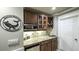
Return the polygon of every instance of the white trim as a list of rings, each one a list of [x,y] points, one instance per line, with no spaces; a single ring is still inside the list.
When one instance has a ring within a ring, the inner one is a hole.
[[[68,14],[64,14],[58,17],[58,19],[61,19],[71,17],[75,15],[79,15],[79,10],[75,10],[75,11],[67,13]]]
[[[59,16],[67,13],[75,10],[79,9],[78,7],[74,7],[70,8],[61,12],[54,14],[54,16],[57,15],[55,16]]]
[[[74,15],[72,16],[60,19],[61,20],[65,20],[70,18],[79,16],[79,15]]]

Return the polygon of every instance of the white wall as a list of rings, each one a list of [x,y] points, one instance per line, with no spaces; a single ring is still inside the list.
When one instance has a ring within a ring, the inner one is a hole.
[[[23,29],[19,30],[21,31],[13,32],[9,32],[5,30],[2,29],[0,25],[0,51],[3,51],[1,50],[5,51],[10,50],[14,50],[18,48],[22,47],[23,43],[22,44],[23,40],[23,36],[22,32],[23,34]],[[2,7],[4,8],[0,8],[0,20],[3,16],[8,15],[14,15],[18,16],[22,21],[23,19],[23,8],[17,7]],[[20,44],[16,46],[10,47],[8,45],[8,40],[12,39],[16,39],[17,37],[20,41]]]
[[[53,21],[54,25],[53,23],[53,28],[50,34],[50,35],[54,35],[58,36],[58,17],[56,16],[55,15]]]

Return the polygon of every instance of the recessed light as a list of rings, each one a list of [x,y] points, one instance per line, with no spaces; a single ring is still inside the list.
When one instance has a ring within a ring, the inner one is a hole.
[[[55,10],[56,8],[57,7],[52,7],[52,10]]]

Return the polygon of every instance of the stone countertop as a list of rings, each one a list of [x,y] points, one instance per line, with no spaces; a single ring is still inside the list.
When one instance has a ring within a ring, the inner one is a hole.
[[[47,36],[39,36],[41,37],[37,37],[24,40],[24,41],[23,45],[26,46],[27,46],[37,43],[47,40],[54,38],[56,38],[56,36],[51,36],[53,37]]]

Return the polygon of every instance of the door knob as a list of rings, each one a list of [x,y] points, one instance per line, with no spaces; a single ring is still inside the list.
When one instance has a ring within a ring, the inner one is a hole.
[[[75,41],[78,41],[78,39],[75,39]]]

